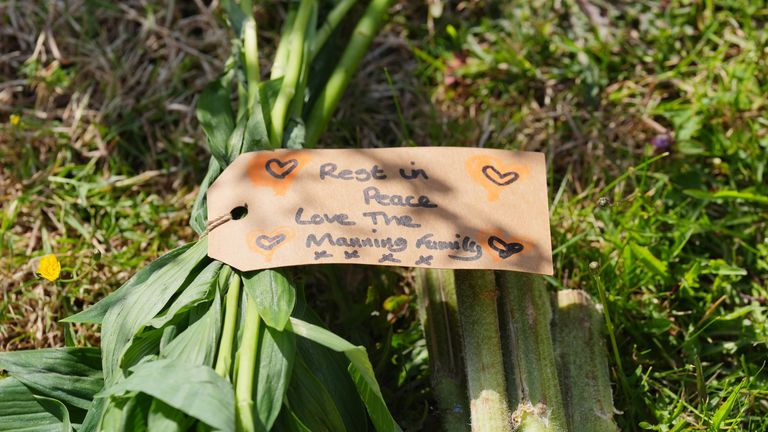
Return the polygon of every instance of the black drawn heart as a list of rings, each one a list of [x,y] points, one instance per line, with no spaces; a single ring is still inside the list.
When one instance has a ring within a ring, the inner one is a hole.
[[[274,236],[263,235],[259,235],[254,241],[257,246],[262,249],[267,250],[271,250],[287,239],[285,234],[279,234]]]
[[[284,162],[278,159],[274,158],[267,161],[265,165],[265,169],[269,174],[278,179],[283,179],[289,175],[298,165],[298,161],[295,159],[291,159]]]
[[[500,258],[505,259],[515,254],[519,253],[524,250],[524,246],[520,243],[514,242],[508,243],[496,236],[491,236],[488,240],[488,244],[490,248],[498,252]]]
[[[492,165],[487,165],[482,168],[482,172],[487,179],[496,184],[500,186],[505,186],[510,184],[514,182],[519,178],[519,174],[517,172],[513,171],[502,173]],[[489,171],[496,175],[495,176],[489,175]]]

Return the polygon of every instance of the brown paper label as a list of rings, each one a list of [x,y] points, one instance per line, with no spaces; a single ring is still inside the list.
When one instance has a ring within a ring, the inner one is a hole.
[[[225,215],[241,205],[247,207],[247,216],[215,227],[209,234],[209,256],[243,271],[306,264],[340,263],[449,268],[510,270],[547,274],[553,274],[545,164],[543,153],[470,148],[415,147],[411,148],[260,151],[241,155],[225,170],[208,191],[208,220]]]

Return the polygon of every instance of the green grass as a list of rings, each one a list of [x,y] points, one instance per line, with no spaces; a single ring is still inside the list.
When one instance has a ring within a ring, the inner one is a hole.
[[[768,5],[763,1],[733,0],[714,1],[622,2],[611,7],[595,0],[603,19],[591,22],[574,1],[513,3],[471,1],[444,7],[442,16],[429,19],[421,2],[402,2],[394,9],[393,20],[354,79],[321,146],[463,145],[546,151],[550,169],[551,219],[556,270],[550,288],[583,288],[602,301],[611,323],[609,343],[617,420],[623,430],[764,430],[768,428],[768,347],[768,179],[768,120],[765,98],[768,93]],[[193,119],[196,94],[220,70],[228,35],[217,15],[190,5],[109,8],[97,2],[85,2],[66,11],[54,11],[53,31],[59,57],[47,42],[29,63],[49,11],[18,3],[12,20],[0,12],[0,45],[13,47],[0,63],[0,280],[0,350],[63,345],[66,338],[56,319],[82,309],[118,286],[142,264],[194,236],[187,223],[195,190],[207,161],[202,134]],[[433,428],[436,421],[429,390],[426,350],[416,314],[411,275],[406,269],[342,266],[310,266],[306,275],[307,295],[329,328],[356,344],[366,345],[389,406],[402,426],[413,430]],[[49,251],[59,255],[64,278],[55,284],[34,278],[31,260]],[[280,10],[271,4],[260,9],[261,48],[273,45],[271,23]],[[90,327],[76,327],[75,340],[95,344],[99,338]],[[21,114],[20,125],[9,124],[10,113]]]

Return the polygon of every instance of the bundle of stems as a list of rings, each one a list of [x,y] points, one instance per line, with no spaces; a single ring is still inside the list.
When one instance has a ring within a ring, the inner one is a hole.
[[[101,349],[77,348],[0,353],[0,368],[11,376],[0,381],[0,430],[14,430],[22,425],[28,430],[141,431],[221,430],[226,431],[365,431],[371,425],[382,432],[399,430],[384,402],[365,349],[352,344],[318,325],[318,320],[305,302],[299,274],[293,269],[242,273],[207,256],[207,188],[239,154],[260,149],[313,147],[325,129],[344,90],[386,17],[391,0],[371,0],[358,16],[352,35],[341,34],[340,22],[353,20],[355,0],[328,2],[305,0],[291,2],[268,78],[259,69],[258,33],[251,0],[226,0],[221,3],[234,33],[232,54],[221,77],[205,89],[198,102],[198,118],[205,133],[212,156],[189,222],[201,239],[174,250],[141,269],[126,284],[94,306],[64,321],[101,324]],[[340,57],[327,44],[347,40]],[[232,91],[238,96],[233,107]],[[327,75],[320,64],[331,69]]]
[[[419,309],[430,356],[434,394],[445,431],[471,431],[588,432],[616,431],[617,427],[613,419],[613,404],[602,319],[599,309],[584,291],[565,289],[552,298],[541,276],[523,273],[464,270],[429,270],[415,271]]]

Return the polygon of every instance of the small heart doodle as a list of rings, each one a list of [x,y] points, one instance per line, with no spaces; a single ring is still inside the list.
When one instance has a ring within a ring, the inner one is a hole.
[[[274,158],[268,160],[265,165],[265,168],[268,173],[275,178],[279,179],[283,179],[285,178],[298,167],[298,161],[295,159],[290,159],[284,162],[278,159]]]
[[[488,244],[490,248],[497,252],[500,258],[503,259],[509,258],[509,257],[518,253],[522,252],[524,248],[523,244],[515,242],[508,243],[500,238],[496,236],[491,236],[488,240]]]
[[[272,236],[262,234],[256,237],[254,241],[255,245],[264,250],[270,251],[280,244],[286,240],[286,235],[281,233],[276,235]]]
[[[501,186],[505,186],[515,182],[519,178],[519,174],[514,171],[510,171],[502,173],[492,165],[487,165],[482,167],[482,172],[485,177],[492,182],[497,185]]]
[[[294,235],[293,231],[287,227],[275,227],[270,231],[254,230],[248,233],[246,237],[246,245],[250,250],[263,256],[266,261],[270,261],[274,253],[290,241]]]

